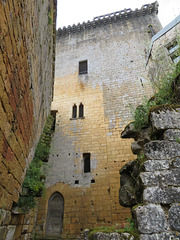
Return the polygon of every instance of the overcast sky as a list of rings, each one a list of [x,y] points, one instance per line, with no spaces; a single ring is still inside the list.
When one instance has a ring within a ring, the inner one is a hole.
[[[154,2],[155,1],[143,0],[58,0],[58,5],[57,24],[57,28],[61,28],[65,26],[76,24],[80,22],[81,23],[84,21],[93,20],[94,17],[101,15],[107,14],[113,12],[122,10],[125,8],[131,8],[133,11],[136,8],[141,8],[142,5]],[[163,27],[173,20],[174,18],[180,14],[180,0],[158,0],[159,6],[159,11],[158,16],[163,26]]]

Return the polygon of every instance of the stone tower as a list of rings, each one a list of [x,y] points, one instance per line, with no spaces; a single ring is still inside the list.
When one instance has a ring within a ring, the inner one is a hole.
[[[153,33],[157,33],[161,29],[161,25],[157,17],[158,9],[158,3],[154,2],[134,11],[127,9],[102,16],[96,17],[92,21],[59,29],[57,33],[55,77],[55,83],[53,109],[56,114],[56,123],[46,180],[47,194],[47,199],[42,199],[38,215],[41,230],[43,235],[58,235],[62,233],[66,236],[78,236],[86,228],[92,228],[103,225],[111,225],[125,222],[126,217],[130,216],[130,211],[119,205],[119,189],[120,185],[119,170],[123,165],[133,158],[130,147],[131,140],[121,139],[120,135],[123,128],[132,118],[129,105],[134,106],[139,105],[144,95],[149,96],[153,93],[145,68],[147,50]]]

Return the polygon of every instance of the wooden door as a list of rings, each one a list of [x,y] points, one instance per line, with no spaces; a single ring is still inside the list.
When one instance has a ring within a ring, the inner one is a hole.
[[[64,203],[64,201],[63,196],[59,193],[56,192],[50,197],[48,205],[47,221],[46,226],[46,235],[54,236],[60,235],[62,234],[63,224]]]

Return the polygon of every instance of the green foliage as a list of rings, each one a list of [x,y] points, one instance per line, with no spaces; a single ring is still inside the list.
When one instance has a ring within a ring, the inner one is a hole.
[[[137,158],[140,163],[144,162],[145,158],[145,154],[143,152],[142,154],[138,154],[138,157]]]
[[[53,17],[54,13],[53,6],[48,12],[48,23],[49,25],[53,24]]]
[[[144,100],[142,104],[143,105],[138,106],[135,111],[134,114],[134,125],[135,129],[137,129],[138,130],[143,128],[144,127],[148,126],[148,120],[149,112],[150,108],[156,105],[154,101],[150,102],[151,101],[148,101],[145,97]]]
[[[98,232],[108,233],[112,233],[115,232],[120,234],[121,233],[125,233],[125,232],[129,233],[135,237],[135,239],[139,239],[136,237],[138,236],[138,232],[136,228],[135,229],[135,225],[133,219],[128,218],[126,223],[124,225],[123,223],[121,224],[118,223],[112,226],[101,226],[97,228],[93,229],[89,232],[89,239],[92,239],[94,234]]]
[[[149,100],[146,99],[148,98],[144,98],[142,105],[138,106],[135,111],[134,114],[134,125],[135,129],[139,130],[143,128],[148,126],[149,110],[153,107],[161,105],[172,104],[174,103],[175,96],[174,93],[174,84],[175,80],[180,73],[180,63],[174,65],[174,68],[172,72],[166,75],[162,80],[158,80],[155,85],[156,91],[154,97]]]
[[[40,139],[35,152],[35,156],[28,169],[22,186],[22,194],[19,199],[18,204],[18,206],[24,210],[24,211],[28,211],[31,208],[35,207],[37,204],[37,199],[35,198],[42,196],[42,195],[45,191],[44,182],[44,174],[42,169],[43,163],[44,162],[48,160],[50,149],[51,138],[53,130],[52,129],[53,124],[54,120],[52,116],[50,115],[47,119],[47,121]]]

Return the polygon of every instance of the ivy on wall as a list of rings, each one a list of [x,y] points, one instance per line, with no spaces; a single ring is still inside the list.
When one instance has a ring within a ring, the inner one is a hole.
[[[18,207],[19,207],[24,211],[26,212],[37,205],[37,198],[42,196],[45,192],[45,187],[44,185],[45,177],[42,166],[43,166],[44,162],[47,162],[49,156],[51,139],[53,131],[54,120],[53,116],[49,115],[39,142],[36,148],[35,154],[34,158],[29,167],[26,174],[22,187],[22,193],[19,199],[18,203]]]

